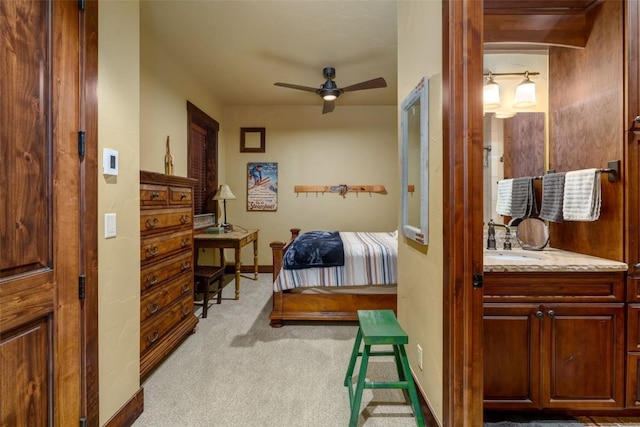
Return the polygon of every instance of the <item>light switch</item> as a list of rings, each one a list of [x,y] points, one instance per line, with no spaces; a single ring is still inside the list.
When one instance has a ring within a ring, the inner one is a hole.
[[[105,238],[111,238],[116,237],[116,214],[114,213],[108,213],[106,214],[105,215]]]
[[[118,151],[112,149],[104,148],[103,151],[103,174],[107,175],[118,176]]]

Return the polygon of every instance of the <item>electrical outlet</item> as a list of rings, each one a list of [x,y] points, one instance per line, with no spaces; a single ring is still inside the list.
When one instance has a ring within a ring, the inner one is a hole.
[[[422,348],[418,343],[417,348],[417,357],[418,365],[421,370],[423,369],[423,361]]]

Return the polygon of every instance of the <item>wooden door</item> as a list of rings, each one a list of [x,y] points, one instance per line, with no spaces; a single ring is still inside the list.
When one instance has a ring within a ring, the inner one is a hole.
[[[607,407],[620,408],[624,406],[624,360],[625,356],[624,337],[624,303],[598,304],[575,304],[545,304],[543,308],[542,370],[542,398],[544,406],[550,408],[603,408]]]
[[[0,2],[0,49],[3,53],[0,63],[0,280],[0,426],[70,426],[79,424],[83,402],[81,323],[82,314],[78,287],[82,254],[80,244],[81,185],[78,137],[80,119],[79,32],[78,3],[73,1],[43,1],[14,0]]]
[[[540,407],[540,386],[539,382],[540,372],[540,318],[535,314],[539,312],[539,305],[529,303],[515,304],[485,303],[483,324],[484,392],[484,409],[534,409]]]

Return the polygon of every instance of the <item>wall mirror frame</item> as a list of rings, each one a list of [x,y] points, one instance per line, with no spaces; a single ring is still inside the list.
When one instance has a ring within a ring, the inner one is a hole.
[[[428,244],[428,157],[429,125],[428,121],[429,111],[428,99],[429,81],[426,75],[407,96],[401,104],[402,166],[402,198],[401,202],[402,232],[408,238],[422,245]]]

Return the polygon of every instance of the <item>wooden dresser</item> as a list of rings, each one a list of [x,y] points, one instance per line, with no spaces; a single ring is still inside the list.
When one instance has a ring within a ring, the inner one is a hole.
[[[140,325],[140,374],[143,378],[176,347],[180,344],[185,336],[193,332],[198,320],[194,313],[193,292],[193,188],[196,180],[150,172],[140,171],[140,251],[141,267],[140,284],[141,288]]]

